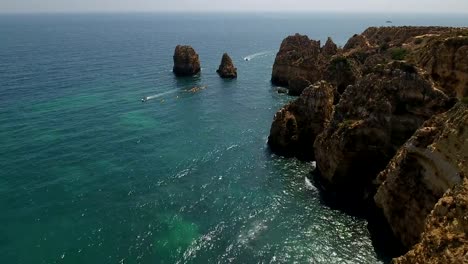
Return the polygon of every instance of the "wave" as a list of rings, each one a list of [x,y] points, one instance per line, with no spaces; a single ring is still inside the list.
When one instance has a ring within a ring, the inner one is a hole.
[[[245,57],[244,56],[244,60],[248,61],[258,57],[262,57],[270,54],[274,52],[270,50],[269,51],[265,51],[252,54],[249,55]]]
[[[305,179],[305,186],[307,190],[313,191],[317,190],[315,186],[312,183],[307,177],[307,176],[303,179]]]

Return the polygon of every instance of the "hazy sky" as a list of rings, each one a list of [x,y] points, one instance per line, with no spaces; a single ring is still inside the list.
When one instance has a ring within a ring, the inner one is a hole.
[[[0,0],[0,12],[86,12],[91,11],[95,12],[106,11],[110,12],[141,11],[256,11],[331,11],[354,12],[429,12],[452,13],[468,13],[468,0],[318,0],[287,0],[283,1],[267,0]]]

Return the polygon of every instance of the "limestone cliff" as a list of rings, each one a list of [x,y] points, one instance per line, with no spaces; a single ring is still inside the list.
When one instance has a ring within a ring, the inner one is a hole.
[[[382,209],[387,220],[394,233],[407,247],[411,247],[419,241],[424,228],[424,222],[436,203],[448,189],[461,182],[463,177],[468,174],[468,106],[460,103],[449,111],[434,117],[426,122],[397,153],[383,171],[379,174],[377,182],[380,186],[374,198],[377,205]]]
[[[184,46],[178,45],[175,49],[173,59],[174,63],[173,70],[174,74],[178,76],[191,76],[196,74],[200,72],[201,67],[200,66],[199,56],[191,46]]]
[[[336,56],[331,59],[324,73],[324,79],[328,81],[334,85],[339,93],[343,93],[348,86],[355,84],[357,80],[361,78],[362,75],[360,67],[358,62],[353,59],[342,56]]]
[[[460,98],[467,97],[468,95],[468,32],[460,30],[443,35],[435,36],[422,36],[414,40],[415,43],[420,43],[413,46],[414,51],[410,58],[411,61],[419,65],[428,72],[432,79],[440,85],[441,89],[449,95]]]
[[[365,49],[370,47],[371,45],[365,35],[355,34],[349,39],[343,48],[344,52],[349,51],[353,49]]]
[[[299,98],[288,104],[276,113],[271,128],[268,143],[272,150],[286,156],[295,156],[304,159],[309,159],[313,158],[313,152],[310,147],[313,143],[316,137],[324,128],[328,123],[331,117],[333,110],[333,87],[329,84],[323,81],[315,84],[305,89]]]
[[[288,86],[288,81],[300,76],[312,83],[321,80],[321,73],[323,66],[321,66],[322,57],[321,53],[320,41],[310,40],[307,36],[296,34],[285,39],[284,39],[276,56],[272,72],[272,83],[283,86]]]
[[[423,78],[414,67],[403,63],[391,63],[381,70],[365,76],[354,85],[346,89],[334,111],[334,115],[328,127],[317,138],[314,145],[314,150],[318,167],[324,180],[330,186],[353,197],[362,199],[366,197],[368,189],[378,173],[385,167],[397,150],[418,128],[423,122],[434,114],[446,111],[450,106],[449,98],[441,92],[429,81]]]
[[[402,26],[400,27],[370,27],[365,30],[362,34],[369,43],[369,45],[377,47],[385,44],[389,46],[401,46],[411,41],[414,37],[426,35],[435,35],[446,34],[456,29],[447,27],[421,26]]]
[[[270,133],[269,144],[273,151],[288,156],[304,156],[316,159],[318,168],[317,178],[326,191],[333,191],[333,197],[343,198],[348,202],[373,207],[378,206],[383,214],[381,225],[388,223],[390,230],[408,249],[416,245],[408,254],[393,261],[397,263],[468,263],[466,232],[468,215],[466,178],[468,163],[468,117],[466,104],[468,93],[468,28],[420,27],[374,27],[350,38],[343,49],[335,50],[331,42],[320,49],[320,43],[299,35],[288,37],[283,43],[274,64],[272,81],[284,85],[288,83],[299,91],[308,84],[302,78],[309,82],[323,79],[330,82],[336,105],[328,118],[324,118],[324,112],[308,109],[297,101],[289,104],[276,114]],[[300,98],[311,92],[306,88]]]
[[[459,264],[464,264],[468,263],[468,217],[467,213],[468,209],[468,179],[464,178],[462,183],[458,184],[444,195],[438,202],[427,219],[425,225],[425,230],[419,243],[413,247],[413,249],[403,256],[393,260],[393,264],[415,264],[419,263],[430,264],[450,263]]]

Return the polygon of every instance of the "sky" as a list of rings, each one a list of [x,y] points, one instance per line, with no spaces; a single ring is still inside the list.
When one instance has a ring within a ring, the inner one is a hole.
[[[383,12],[388,13],[392,12],[419,13],[468,13],[468,0],[318,0],[285,0],[281,1],[275,0],[0,0],[0,12],[6,13],[29,12],[169,12],[214,12],[218,11],[229,12],[238,12],[247,11],[256,12],[260,11],[265,12],[297,11],[306,12],[334,11],[337,12]]]

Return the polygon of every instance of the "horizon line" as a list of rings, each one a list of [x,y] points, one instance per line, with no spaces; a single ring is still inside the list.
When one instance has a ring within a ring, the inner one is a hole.
[[[370,14],[399,15],[418,14],[439,15],[468,15],[468,10],[447,12],[429,11],[385,11],[381,10],[375,11],[353,11],[345,10],[347,11],[339,10],[287,10],[283,11],[273,10],[266,10],[262,11],[256,10],[208,10],[204,11],[200,10],[193,10],[189,11],[183,10],[151,10],[147,11],[141,10],[130,10],[126,11],[122,10],[83,10],[79,11],[65,10],[58,10],[54,11],[0,11],[0,15],[6,15],[51,14],[49,15],[60,14],[250,14],[254,13],[259,14],[315,14],[319,13],[326,14]]]

